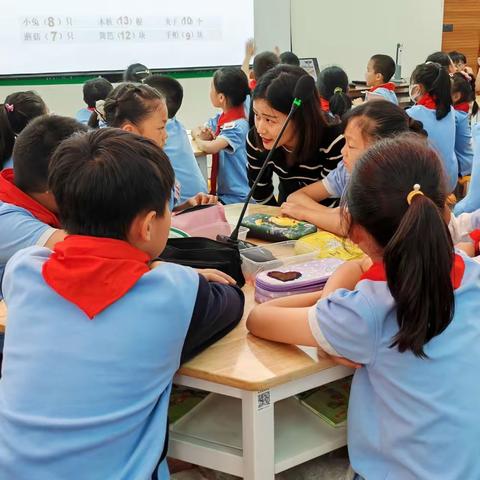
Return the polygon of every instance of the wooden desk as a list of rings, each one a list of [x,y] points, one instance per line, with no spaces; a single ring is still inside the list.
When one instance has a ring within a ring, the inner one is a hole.
[[[403,108],[407,108],[413,105],[410,99],[409,94],[409,83],[403,83],[397,85],[395,92],[399,101],[399,106]],[[353,100],[357,98],[364,98],[365,94],[364,92],[370,88],[365,85],[367,84],[358,84],[349,89],[348,96]]]
[[[247,285],[244,289],[246,300],[245,314],[240,324],[228,335],[189,362],[183,365],[174,380],[176,384],[213,392],[209,397],[171,427],[169,455],[175,458],[201,465],[252,480],[273,480],[275,474],[328,452],[346,444],[346,433],[344,428],[332,428],[298,402],[294,395],[351,374],[351,370],[317,357],[315,348],[303,348],[266,341],[250,335],[245,327],[246,317],[254,304],[253,287]],[[226,206],[228,221],[234,221],[238,216],[241,205]],[[251,205],[248,212],[267,211],[273,214],[278,212],[278,208]]]

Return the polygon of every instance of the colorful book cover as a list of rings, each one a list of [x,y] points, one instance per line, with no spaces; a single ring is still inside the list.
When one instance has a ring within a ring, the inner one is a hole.
[[[334,427],[339,427],[346,424],[349,397],[352,377],[347,377],[306,392],[299,394],[298,398],[302,404],[329,424]]]

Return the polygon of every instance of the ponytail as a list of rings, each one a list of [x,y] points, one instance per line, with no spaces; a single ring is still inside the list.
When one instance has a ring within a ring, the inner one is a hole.
[[[336,87],[333,96],[329,98],[330,110],[331,113],[340,117],[342,117],[346,112],[350,110],[352,106],[352,102],[349,96],[345,94],[341,87]]]
[[[427,62],[416,67],[412,74],[412,79],[414,83],[423,85],[427,93],[431,95],[435,100],[437,106],[436,111],[436,119],[440,120],[447,116],[451,109],[452,105],[451,91],[452,87],[451,77],[445,68],[442,67],[439,63]]]
[[[447,194],[446,182],[441,161],[433,149],[415,135],[405,134],[382,140],[366,151],[356,164],[350,182],[346,197],[346,201],[352,224],[360,225],[368,232],[383,251],[383,260],[389,289],[396,303],[398,331],[392,339],[391,347],[397,347],[400,352],[410,351],[418,357],[426,357],[424,346],[427,342],[444,331],[451,321],[454,313],[454,295],[451,278],[454,251],[453,244],[443,213]],[[409,195],[417,182],[422,194]]]
[[[408,128],[410,132],[417,134],[421,136],[426,137],[429,135],[423,127],[423,123],[420,121],[416,120],[409,116],[408,121]]]
[[[351,108],[352,102],[349,96],[347,95],[349,86],[348,76],[344,70],[337,66],[331,66],[322,70],[318,76],[317,85],[318,90],[321,97],[329,101],[330,105],[330,112],[341,117]]]
[[[453,243],[446,223],[442,217],[440,209],[425,195],[416,195],[407,209],[395,234],[384,249],[384,261],[389,289],[396,303],[399,331],[394,337],[390,347],[397,347],[400,352],[411,350],[417,357],[426,357],[423,346],[430,340],[444,331],[452,319],[454,312],[454,294],[450,274],[453,263]]]

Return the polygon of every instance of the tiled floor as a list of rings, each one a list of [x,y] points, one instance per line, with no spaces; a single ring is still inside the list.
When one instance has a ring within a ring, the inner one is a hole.
[[[276,475],[276,480],[345,480],[349,464],[346,447],[338,450]],[[200,467],[177,473],[172,475],[172,480],[236,480],[239,478]]]

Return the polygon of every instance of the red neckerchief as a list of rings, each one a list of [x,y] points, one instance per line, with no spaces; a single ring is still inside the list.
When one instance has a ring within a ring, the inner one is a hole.
[[[322,97],[320,97],[320,104],[322,111],[329,112],[330,110],[330,105],[329,101]]]
[[[391,82],[387,82],[389,83],[381,84],[383,85],[374,86],[370,88],[370,92],[373,92],[378,89],[381,88],[392,91],[395,91],[396,87],[395,83]]]
[[[95,111],[95,107],[87,107],[87,110],[91,112]]]
[[[462,112],[468,113],[470,109],[470,106],[468,102],[464,102],[454,105],[454,109],[460,111],[464,111]]]
[[[437,109],[437,105],[435,97],[431,96],[430,94],[426,93],[417,101],[417,105],[421,105],[427,108],[428,109],[436,110]]]
[[[64,240],[56,244],[50,257],[43,265],[42,274],[46,283],[62,297],[68,301],[75,304],[91,319],[126,294],[145,273],[149,271],[148,263],[150,259],[148,255],[124,241],[108,238],[104,238],[76,235],[69,235]]]
[[[255,88],[257,84],[257,81],[254,79],[250,79],[249,82],[249,87],[252,92]]]
[[[0,201],[17,206],[29,211],[35,218],[55,228],[60,228],[60,221],[56,215],[17,187],[14,183],[14,170],[11,168],[3,170],[0,174]]]
[[[475,256],[476,256],[480,255],[480,229],[479,229],[472,231],[469,235],[472,240],[473,240],[475,248]]]
[[[465,264],[463,258],[457,254],[454,255],[454,261],[451,272],[451,279],[453,288],[456,289],[460,287],[463,277],[465,268]],[[360,280],[382,281],[386,282],[387,280],[385,269],[383,263],[379,262],[375,262],[361,277]]]
[[[215,133],[215,138],[219,135],[221,131],[221,127],[227,123],[232,122],[239,119],[246,118],[244,108],[242,104],[229,110],[221,114],[218,120],[217,127]],[[212,155],[211,181],[210,194],[216,195],[217,182],[219,166],[219,153],[217,153]]]

